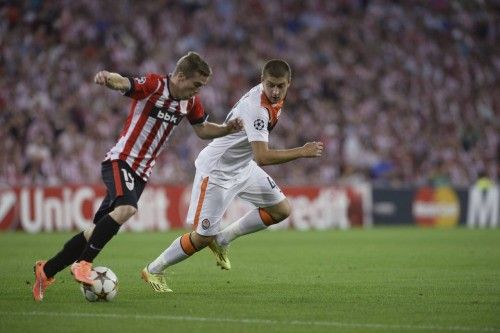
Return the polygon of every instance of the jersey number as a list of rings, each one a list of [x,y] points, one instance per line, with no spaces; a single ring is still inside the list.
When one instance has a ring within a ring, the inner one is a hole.
[[[130,192],[131,191],[134,189],[134,179],[132,175],[127,171],[125,169],[121,169],[126,186]]]

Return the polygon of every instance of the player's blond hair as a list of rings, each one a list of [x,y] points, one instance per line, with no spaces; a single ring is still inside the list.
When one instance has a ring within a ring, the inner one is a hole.
[[[185,55],[178,60],[176,67],[174,71],[174,75],[180,72],[182,72],[188,79],[198,73],[206,77],[208,77],[212,74],[212,70],[206,61],[196,52],[190,51]]]
[[[285,61],[281,59],[273,59],[266,62],[262,70],[262,78],[263,78],[267,75],[278,78],[285,77],[285,75],[289,83],[291,79],[291,69],[288,63]]]

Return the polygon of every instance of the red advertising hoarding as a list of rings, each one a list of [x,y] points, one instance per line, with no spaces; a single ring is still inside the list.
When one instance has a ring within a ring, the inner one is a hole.
[[[23,230],[30,233],[76,230],[84,230],[92,221],[93,213],[97,210],[105,194],[104,186],[69,185],[57,187],[21,187],[0,190],[0,230]],[[294,228],[302,230],[337,228],[345,229],[351,226],[371,225],[371,189],[367,186],[357,186],[355,187],[284,187],[283,191],[292,203],[292,215],[275,228]],[[130,231],[162,231],[174,228],[183,228],[190,197],[191,186],[162,186],[148,185],[140,200],[138,213],[124,225],[124,229]],[[251,208],[249,204],[240,200],[235,200],[228,210],[224,218],[223,225],[234,221]]]

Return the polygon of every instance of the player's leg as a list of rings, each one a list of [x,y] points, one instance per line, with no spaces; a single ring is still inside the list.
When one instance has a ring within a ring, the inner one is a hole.
[[[238,195],[243,199],[252,203],[258,207],[250,211],[238,220],[232,223],[216,235],[215,241],[209,246],[218,258],[217,262],[219,266],[224,269],[230,269],[231,265],[228,256],[228,245],[235,239],[241,236],[256,232],[260,230],[264,229],[285,219],[290,215],[291,207],[288,200],[270,176],[259,167],[256,167],[252,172],[252,176],[247,180],[245,189]]]
[[[216,236],[214,241],[209,246],[216,257],[217,265],[226,270],[232,269],[228,254],[228,248],[230,243],[238,237],[259,231],[279,222],[289,216],[290,204],[286,198],[275,205],[263,208],[259,207],[250,211],[242,217],[229,225]]]
[[[142,272],[142,278],[151,285],[154,290],[158,292],[172,291],[167,286],[164,273],[165,269],[188,258],[198,251],[209,245],[213,240],[219,228],[219,222],[230,201],[234,198],[234,194],[227,193],[226,189],[210,183],[208,177],[204,177],[201,173],[197,172],[194,180],[187,220],[188,224],[193,224],[194,231],[180,236],[173,241],[157,258],[146,266]]]
[[[184,234],[175,239],[165,251],[152,262],[145,267],[141,272],[141,276],[143,280],[150,284],[154,291],[162,293],[163,292],[170,292],[172,291],[167,284],[164,270],[168,267],[178,263],[188,258],[208,245],[214,238],[214,236],[206,236],[200,235],[195,231]]]
[[[94,224],[85,230],[77,234],[65,243],[62,249],[53,257],[47,261],[43,267],[44,274],[49,278],[54,277],[59,272],[76,261],[84,249],[91,234],[94,228]],[[99,209],[95,215],[95,217],[103,216],[109,213],[109,208],[111,201],[109,193],[108,192]]]
[[[107,214],[96,215],[95,226],[84,249],[80,254],[77,260],[71,267],[71,271],[75,279],[80,282],[91,284],[90,274],[93,261],[104,247],[118,232],[120,228],[128,219],[134,215],[137,210],[137,204],[146,183],[134,173],[127,164],[121,161],[112,161],[114,162],[103,163],[103,180],[106,185],[111,197],[110,212]]]
[[[278,204],[262,208],[260,207],[253,209],[241,218],[228,226],[217,235],[216,238],[217,243],[222,246],[226,246],[235,239],[241,236],[259,231],[268,227],[273,224],[279,223],[290,215],[290,205],[288,199],[285,198],[280,202]]]
[[[35,280],[33,287],[33,296],[36,301],[42,301],[47,287],[55,282],[54,276],[61,271],[76,261],[84,249],[91,234],[94,226],[93,225],[87,229],[77,234],[67,241],[58,253],[47,261],[41,260],[36,261],[34,268]],[[109,193],[108,192],[95,216],[104,215],[109,213],[108,208],[111,201]]]

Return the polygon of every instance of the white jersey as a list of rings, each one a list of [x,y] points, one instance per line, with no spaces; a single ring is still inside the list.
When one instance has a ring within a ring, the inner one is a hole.
[[[272,105],[264,94],[262,83],[253,88],[242,97],[229,113],[226,120],[239,117],[243,120],[244,130],[239,132],[215,139],[205,148],[201,151],[196,160],[195,165],[198,171],[210,176],[210,181],[221,186],[228,187],[245,179],[248,175],[250,169],[249,166],[253,163],[253,152],[250,142],[257,141],[268,142],[269,131],[275,126],[280,115],[283,101]]]

